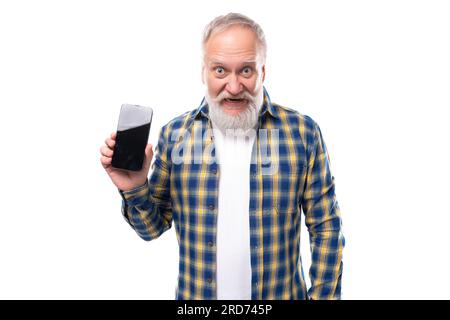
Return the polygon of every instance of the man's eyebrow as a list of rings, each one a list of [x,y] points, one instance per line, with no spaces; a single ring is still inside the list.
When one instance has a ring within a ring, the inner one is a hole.
[[[240,64],[245,65],[251,64],[253,65],[257,64],[257,60],[248,60],[244,61]],[[227,64],[223,61],[218,61],[219,60],[215,61],[212,61],[208,64],[211,65],[223,65]]]
[[[220,61],[212,61],[208,63],[210,64],[208,65],[221,65],[224,63]]]

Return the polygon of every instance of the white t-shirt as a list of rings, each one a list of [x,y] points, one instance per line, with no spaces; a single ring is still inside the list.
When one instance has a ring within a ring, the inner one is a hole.
[[[255,135],[230,135],[217,129],[213,122],[215,148],[219,166],[219,185],[217,231],[217,299],[251,300],[251,264],[250,241],[249,210],[250,185],[249,183],[251,156]]]

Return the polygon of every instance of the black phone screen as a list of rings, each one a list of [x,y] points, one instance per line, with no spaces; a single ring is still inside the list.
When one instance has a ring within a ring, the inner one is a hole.
[[[116,137],[116,143],[114,149],[112,160],[112,167],[122,169],[133,171],[138,171],[142,169],[145,154],[145,150],[148,140],[152,117],[152,108],[144,107],[133,105],[122,105]]]

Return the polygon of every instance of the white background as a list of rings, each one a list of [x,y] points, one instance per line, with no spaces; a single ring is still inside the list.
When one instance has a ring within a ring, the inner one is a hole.
[[[448,1],[157,1],[2,1],[0,5],[0,168],[1,172],[0,245],[0,299],[173,299],[178,269],[178,246],[173,228],[151,243],[141,240],[121,217],[121,198],[100,164],[99,149],[108,135],[115,130],[121,103],[131,103],[151,106],[155,110],[150,142],[155,144],[160,127],[174,117],[199,105],[205,89],[200,78],[200,44],[203,27],[214,17],[231,11],[244,13],[259,22],[265,31],[268,44],[266,86],[273,101],[290,107],[310,116],[320,124],[330,154],[347,244],[344,253],[343,299],[449,299],[450,276],[449,237],[449,174],[450,40],[450,5]],[[306,272],[309,266],[308,233],[303,228],[302,249]]]

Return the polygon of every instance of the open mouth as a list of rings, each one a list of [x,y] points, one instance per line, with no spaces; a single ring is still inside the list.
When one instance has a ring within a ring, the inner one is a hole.
[[[239,99],[227,98],[223,100],[229,104],[240,104],[245,103],[248,101],[245,99]]]

